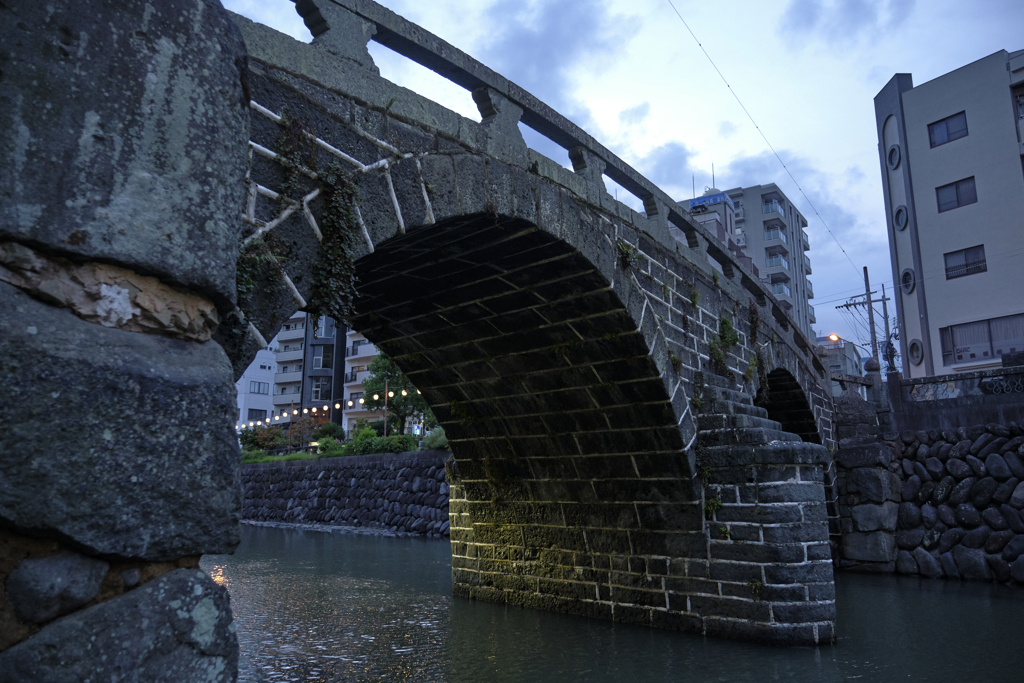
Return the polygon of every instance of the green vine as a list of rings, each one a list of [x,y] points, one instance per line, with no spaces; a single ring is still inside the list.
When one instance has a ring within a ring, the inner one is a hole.
[[[355,207],[358,201],[358,193],[351,174],[342,170],[338,165],[332,164],[327,170],[319,174],[318,178],[324,203],[318,223],[322,234],[321,253],[312,269],[313,281],[306,309],[312,319],[312,324],[316,325],[320,317],[325,315],[349,325],[353,314],[353,305],[356,295],[356,238],[359,228]]]
[[[748,322],[750,330],[748,337],[748,345],[752,347],[757,344],[759,334],[760,322],[760,309],[756,302],[751,299],[748,310]]]
[[[707,517],[713,517],[716,513],[722,509],[723,504],[720,497],[717,496],[714,498],[707,499],[703,506],[703,509]]]
[[[755,600],[760,601],[762,600],[764,585],[760,580],[751,580],[747,583]]]
[[[637,248],[625,242],[620,240],[617,245],[620,264],[624,270],[631,268],[631,266],[642,261],[643,257]]]
[[[720,321],[718,334],[709,343],[709,358],[711,370],[721,376],[730,376],[726,355],[732,347],[739,343],[739,336],[732,323],[731,319],[723,316]]]
[[[682,369],[684,361],[673,353],[670,356],[670,362],[672,366],[676,373],[679,373]]]
[[[690,292],[690,298],[692,306],[696,309],[699,305],[700,295],[699,291],[695,285],[692,285]]]
[[[720,282],[720,278],[718,272],[714,271],[712,275],[713,283],[716,287],[718,286]]]

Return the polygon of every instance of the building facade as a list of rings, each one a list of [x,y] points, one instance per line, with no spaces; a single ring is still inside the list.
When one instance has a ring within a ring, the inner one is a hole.
[[[827,336],[817,336],[816,341],[819,349],[818,353],[831,375],[848,375],[861,377],[865,374],[863,365],[866,359],[862,357],[856,346],[852,343],[842,339],[834,340]],[[839,381],[832,379],[832,396],[839,397],[844,391]],[[861,385],[847,386],[854,389],[864,397],[866,393]]]
[[[275,355],[271,350],[264,349],[259,351],[253,361],[236,383],[238,415],[236,422],[236,429],[241,429],[250,425],[263,424],[272,419],[274,412],[272,397],[276,364]]]
[[[379,354],[379,350],[361,334],[353,330],[348,330],[345,336],[344,357],[343,398],[342,406],[343,412],[341,423],[348,433],[355,425],[356,420],[363,419],[374,421],[381,419],[381,413],[367,410],[363,407],[364,388],[363,381],[369,374],[368,369],[370,364]]]
[[[1024,50],[1011,53],[1000,51],[914,88],[911,74],[896,74],[874,99],[883,190],[905,373],[914,378],[997,367],[1003,354],[1024,351],[1024,270],[1019,265],[1024,243]]]
[[[812,272],[810,258],[806,253],[810,248],[808,236],[804,230],[809,223],[777,185],[770,184],[721,191],[715,188],[707,189],[702,197],[681,202],[693,216],[732,250],[739,248],[744,256],[755,266],[754,271],[767,283],[780,304],[809,338],[814,338],[815,311],[809,301],[815,297],[809,276]]]

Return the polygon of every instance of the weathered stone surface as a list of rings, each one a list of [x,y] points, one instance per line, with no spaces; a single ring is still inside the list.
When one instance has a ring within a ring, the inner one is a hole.
[[[894,536],[890,533],[884,532],[868,532],[866,533],[850,533],[843,537],[843,555],[846,559],[876,562],[891,562],[895,560],[896,549]]]
[[[158,4],[135,3],[99,11],[86,11],[73,3],[50,6],[19,2],[0,25],[0,41],[6,52],[0,96],[0,200],[0,237],[39,244],[89,260],[115,261],[124,266],[203,293],[225,303],[234,300],[239,213],[244,202],[248,116],[242,81],[245,49],[239,33],[218,3],[208,0],[166,0]]]
[[[940,555],[940,561],[945,577],[953,579],[959,579],[960,575],[955,561],[951,552],[945,552]]]
[[[971,503],[964,503],[957,506],[956,511],[956,516],[957,520],[961,526],[969,529],[974,528],[980,525],[982,521],[981,516],[977,509]]]
[[[987,540],[984,547],[985,552],[989,554],[1000,553],[1005,548],[1009,541],[1013,539],[1016,534],[1011,530],[1004,530],[1000,531],[995,531]]]
[[[842,447],[838,450],[836,459],[843,468],[848,469],[879,466],[887,467],[892,460],[892,451],[885,445],[880,442],[860,445]]]
[[[3,680],[13,683],[34,683],[95,680],[96,672],[103,672],[104,681],[165,681],[169,683],[234,681],[237,675],[238,647],[226,590],[199,570],[179,569],[115,599],[66,616],[46,626],[37,634],[0,654],[0,669]]]
[[[232,374],[223,350],[213,342],[202,344],[102,327],[79,319],[70,312],[45,305],[0,282],[0,386],[33,388],[6,407],[7,430],[4,457],[0,459],[0,519],[25,530],[64,535],[96,554],[168,561],[187,555],[232,551],[237,543],[240,500],[237,440],[232,427],[237,409]],[[75,382],[68,382],[67,369],[74,368]]]
[[[938,520],[937,509],[929,503],[927,503],[921,507],[921,517],[922,523],[926,529],[930,529],[935,526]]]
[[[904,502],[899,507],[899,527],[905,529],[912,529],[920,525],[921,521],[921,512],[919,507],[913,503],[909,502]]]
[[[1009,479],[1013,476],[1011,471],[1003,457],[995,453],[991,453],[985,459],[985,466],[990,476],[1001,482]]]
[[[925,549],[930,550],[938,546],[943,532],[938,526],[925,532],[920,543]]]
[[[993,500],[1000,504],[1007,503],[1012,495],[1017,486],[1020,482],[1016,477],[1012,477],[1001,484],[993,495]]]
[[[950,506],[957,506],[969,500],[972,488],[977,481],[975,477],[969,477],[956,484],[951,493],[948,501]]]
[[[987,470],[983,461],[972,455],[965,456],[966,463],[970,466],[974,474],[979,478],[987,476]]]
[[[978,549],[970,549],[961,545],[956,547],[951,551],[961,578],[969,580],[990,580],[992,575],[984,553]]]
[[[856,506],[851,509],[851,516],[855,531],[895,530],[896,526],[898,507],[895,502],[888,501],[880,505],[872,504],[865,504]]]
[[[945,467],[942,461],[935,457],[929,457],[925,462],[925,469],[934,481],[939,481],[945,473]]]
[[[949,459],[951,460],[955,459],[960,460],[970,452],[971,441],[967,440],[962,440],[957,442],[949,453]]]
[[[923,483],[914,502],[918,505],[921,505],[928,501],[932,498],[934,491],[937,486],[936,482],[930,480]]]
[[[897,547],[904,549],[912,549],[922,544],[925,533],[924,529],[918,528],[911,530],[902,530],[896,533],[896,537]]]
[[[1014,490],[1008,502],[1009,505],[1014,508],[1019,510],[1024,508],[1024,481],[1022,481]]]
[[[982,449],[995,439],[995,435],[986,432],[981,434],[974,439],[970,449],[970,453],[973,457],[980,453]]]
[[[922,576],[929,578],[941,578],[943,574],[942,566],[938,559],[924,549],[919,547],[913,550],[913,557],[916,561],[919,572]]]
[[[1024,534],[1024,521],[1021,517],[1019,512],[1008,504],[999,505],[999,510],[1000,512],[1006,520],[1009,528],[1018,533]]]
[[[1024,480],[1024,463],[1016,453],[1012,451],[1008,451],[1001,454],[1004,460],[1014,476],[1020,480]]]
[[[947,526],[952,527],[956,525],[956,520],[955,513],[949,505],[944,504],[937,507],[937,514],[941,522]]]
[[[1024,583],[1024,560],[1019,560],[1010,564],[1010,573],[1013,580],[1019,583]]]
[[[1009,525],[1002,513],[997,508],[992,507],[982,510],[982,516],[986,524],[994,530],[1003,530],[1008,529]]]
[[[52,556],[22,560],[7,577],[5,584],[5,592],[17,616],[23,621],[40,624],[84,606],[96,597],[109,567],[107,562],[67,551]]]
[[[932,476],[921,461],[914,463],[914,469],[915,475],[919,477],[922,483],[924,483],[932,480]]]
[[[938,547],[940,554],[945,553],[960,543],[960,542],[966,534],[965,530],[958,528],[951,528],[942,534]]]
[[[1007,542],[1002,551],[1002,557],[1008,561],[1012,562],[1016,560],[1022,555],[1024,555],[1024,535],[1018,535]]]
[[[951,457],[945,464],[946,469],[958,480],[961,480],[973,475],[973,471],[969,465],[964,461],[960,459],[955,459]]]
[[[998,555],[988,554],[985,557],[992,574],[993,580],[1003,583],[1008,582],[1011,578],[1011,574],[1009,564]]]
[[[950,495],[956,483],[956,479],[949,474],[940,480],[936,485],[935,489],[932,494],[932,503],[937,506],[942,504],[948,501]]]
[[[876,468],[868,468],[864,467],[852,470],[849,474],[847,480],[847,492],[860,494],[862,500],[880,503],[889,500],[891,494],[893,474],[887,470]]]
[[[907,550],[899,550],[897,555],[896,566],[897,572],[903,574],[918,574],[918,565],[914,555]]]
[[[985,544],[992,533],[992,529],[987,526],[983,525],[973,529],[966,534],[961,541],[961,545],[968,548],[982,548]]]
[[[919,475],[915,474],[907,479],[904,485],[902,495],[902,499],[907,502],[912,501],[916,498],[920,490],[922,480]]]
[[[994,477],[987,477],[979,479],[971,489],[970,494],[970,500],[979,510],[985,508],[991,501],[995,492],[999,488],[999,483]]]

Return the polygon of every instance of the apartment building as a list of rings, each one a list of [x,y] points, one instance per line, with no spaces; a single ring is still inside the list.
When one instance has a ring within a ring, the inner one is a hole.
[[[343,414],[341,423],[346,431],[351,430],[355,425],[356,420],[363,419],[374,421],[381,419],[381,413],[367,410],[363,407],[365,389],[362,383],[368,375],[369,364],[379,355],[379,350],[361,334],[353,330],[347,330],[345,337],[344,355],[343,398]]]
[[[865,360],[854,344],[843,339],[833,340],[828,336],[817,336],[816,340],[818,347],[818,353],[831,375],[850,375],[860,377],[865,375],[863,365]],[[839,382],[832,379],[832,396],[837,397],[843,393],[843,389]],[[865,395],[864,387],[856,385],[852,386],[848,385],[848,388],[855,389],[863,396]]]
[[[1024,249],[1024,50],[1011,53],[1003,50],[915,87],[911,74],[895,74],[874,99],[883,189],[904,370],[911,377],[924,377],[1000,366],[1002,354],[1024,351],[1024,270],[1018,265]]]
[[[808,236],[804,230],[809,223],[777,185],[769,184],[721,191],[710,187],[701,197],[680,202],[701,223],[733,251],[739,250],[756,267],[752,269],[766,283],[779,302],[809,338],[814,338],[815,311],[809,300],[814,298],[813,286],[808,277],[812,272],[810,257],[806,253],[810,248]]]
[[[343,365],[345,337],[345,328],[336,326],[332,318],[322,317],[314,327],[308,315],[300,310],[285,322],[271,346],[275,355],[275,364],[272,424],[287,426],[292,420],[304,416],[311,417],[317,422],[331,421],[342,423],[342,373],[338,371]]]

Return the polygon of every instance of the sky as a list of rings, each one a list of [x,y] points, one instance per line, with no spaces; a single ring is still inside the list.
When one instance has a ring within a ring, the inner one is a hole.
[[[867,319],[834,308],[864,290],[862,267],[868,266],[873,290],[893,291],[872,99],[895,73],[912,73],[915,86],[1000,50],[1024,49],[1024,3],[1019,0],[812,0],[695,2],[688,0],[378,0],[381,4],[430,31],[511,80],[563,114],[677,200],[698,196],[708,187],[728,188],[776,182],[807,218],[817,331],[868,344]],[[370,50],[382,76],[476,120],[480,118],[469,92],[371,41]],[[225,0],[224,7],[308,42],[311,37],[289,0]],[[527,144],[568,167],[568,152],[526,128]],[[610,187],[617,197],[642,211],[642,205],[625,190]]]

